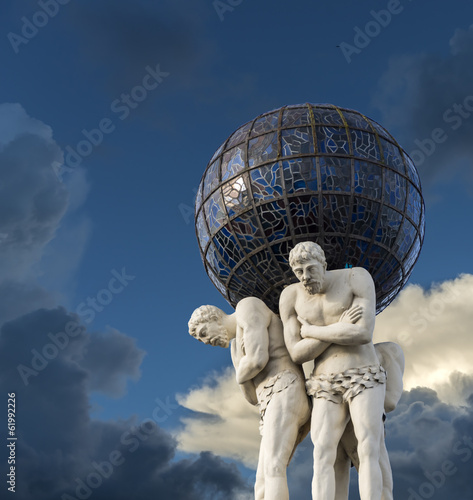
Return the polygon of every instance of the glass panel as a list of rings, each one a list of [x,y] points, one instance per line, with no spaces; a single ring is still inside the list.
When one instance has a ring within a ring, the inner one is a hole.
[[[403,155],[407,166],[407,174],[409,177],[417,187],[420,187],[420,180],[419,175],[414,163],[411,159],[410,157],[405,154]]]
[[[382,206],[381,213],[381,220],[380,225],[378,229],[376,237],[376,241],[380,242],[389,248],[391,248],[395,241],[399,232],[400,227],[402,220],[402,215],[398,212],[386,206]]]
[[[206,226],[205,226],[203,210],[198,214],[196,225],[196,230],[199,242],[200,247],[202,252],[205,251],[205,248],[209,240],[209,237]]]
[[[380,208],[380,203],[363,198],[355,197],[353,205],[352,222],[351,234],[371,239],[373,237]]]
[[[400,151],[396,146],[380,137],[381,146],[383,150],[384,160],[386,164],[402,174],[406,176],[404,163],[402,155]]]
[[[354,188],[355,192],[372,198],[381,200],[382,184],[382,172],[380,167],[371,163],[360,161],[355,161],[355,177]]]
[[[271,242],[291,235],[286,233],[289,231],[289,227],[285,207],[283,199],[272,202],[257,207],[263,230],[268,241]]]
[[[398,237],[392,251],[401,261],[406,257],[417,234],[415,227],[406,219],[403,224]]]
[[[250,137],[252,137],[271,131],[278,129],[278,120],[279,112],[274,112],[276,113],[271,113],[263,116],[256,121],[251,132]]]
[[[226,222],[227,216],[224,210],[224,206],[222,202],[221,196],[219,191],[215,191],[211,196],[205,204],[204,207],[206,219],[209,227],[210,233],[212,235]]]
[[[348,196],[340,195],[323,195],[323,209],[324,231],[327,233],[333,232],[345,234],[348,228],[348,223],[349,203],[350,199]]]
[[[235,131],[230,138],[226,146],[227,150],[234,146],[243,142],[247,139],[248,132],[251,126],[251,122],[248,122]]]
[[[353,150],[355,156],[369,159],[380,160],[380,154],[378,145],[376,140],[376,136],[368,132],[358,130],[350,129],[351,138],[353,143]]]
[[[336,109],[330,108],[323,108],[313,107],[313,113],[314,119],[316,124],[329,125],[339,125],[344,126],[343,121]]]
[[[289,205],[290,214],[293,222],[294,230],[295,235],[299,235],[318,234],[320,229],[319,226],[318,203],[318,196],[300,196],[290,198]]]
[[[341,158],[320,157],[319,160],[321,176],[322,188],[323,191],[342,191],[351,192],[351,159]]]
[[[317,172],[314,158],[303,158],[301,159],[288,160],[282,162],[284,179],[286,188],[286,193],[289,194],[295,193],[301,191],[310,191],[317,192]]]
[[[224,153],[222,165],[222,182],[232,177],[245,168],[245,151],[243,146],[237,146],[228,151],[229,152]]]
[[[419,224],[421,213],[422,207],[422,203],[421,196],[417,189],[409,182],[409,191],[407,209],[407,214],[412,220],[416,225]]]
[[[406,179],[398,174],[388,170],[386,170],[385,175],[385,202],[395,207],[399,210],[403,212],[405,207],[406,191]]]
[[[307,107],[298,108],[286,109],[283,114],[282,125],[284,128],[297,126],[310,125],[310,115],[309,111]]]
[[[254,212],[251,210],[235,218],[232,222],[232,226],[240,245],[247,254],[265,245],[265,239],[258,226],[258,220]]]
[[[362,115],[353,111],[345,111],[341,110],[347,122],[348,126],[362,129],[370,131],[372,130],[369,124]]]
[[[205,199],[212,192],[217,188],[219,182],[218,178],[220,159],[211,164],[207,170],[205,175],[204,184],[204,190],[203,194]]]
[[[310,154],[314,154],[314,147],[311,129],[307,127],[299,127],[299,128],[283,130],[281,136],[282,156],[288,156]]]
[[[348,141],[345,128],[337,127],[316,127],[317,133],[317,149],[319,153],[328,154],[341,154],[346,155],[350,154]]]
[[[250,140],[248,152],[248,165],[252,167],[268,161],[276,159],[278,155],[277,132],[265,134]]]
[[[213,239],[214,244],[220,253],[223,257],[224,261],[232,269],[245,257],[242,251],[239,247],[237,242],[227,226],[223,226]]]
[[[223,186],[222,193],[224,201],[229,217],[231,217],[251,206],[251,202],[248,191],[246,176],[239,176]]]
[[[266,166],[250,171],[251,183],[252,184],[253,196],[256,201],[269,200],[283,195],[283,187],[281,175],[278,162],[274,164]]]

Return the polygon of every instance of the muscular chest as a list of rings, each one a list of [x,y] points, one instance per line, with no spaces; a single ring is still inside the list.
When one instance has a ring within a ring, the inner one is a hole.
[[[322,326],[337,322],[344,311],[350,307],[353,297],[351,293],[339,293],[335,294],[331,293],[310,295],[302,291],[299,295],[296,302],[296,311],[298,315],[307,320],[310,324]]]

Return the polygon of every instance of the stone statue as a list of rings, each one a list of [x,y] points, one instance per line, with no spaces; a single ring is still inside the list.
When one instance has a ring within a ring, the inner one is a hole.
[[[383,419],[385,405],[388,412],[395,407],[402,392],[403,357],[399,347],[392,343],[380,344],[376,350],[372,341],[376,306],[374,282],[369,273],[362,268],[356,268],[327,271],[324,252],[315,242],[304,242],[295,246],[289,257],[291,268],[300,282],[286,287],[280,296],[280,310],[286,345],[293,361],[298,365],[314,359],[314,369],[306,384],[307,392],[313,399],[311,426],[311,436],[314,446],[314,476],[312,484],[313,500],[337,500],[342,498],[337,491],[334,465],[340,440],[349,425],[353,426],[359,475],[360,500],[392,500],[392,476],[384,439]],[[393,380],[386,392],[386,371],[380,362],[380,358],[388,363]]]
[[[286,468],[297,446],[308,433],[310,422],[310,402],[306,394],[303,373],[301,367],[293,362],[285,346],[281,320],[259,298],[249,297],[240,301],[236,306],[235,313],[228,315],[214,306],[202,306],[194,311],[189,322],[189,333],[197,339],[207,344],[224,347],[228,347],[231,340],[231,356],[236,372],[236,378],[246,399],[253,405],[259,405],[261,441],[255,487],[255,500],[289,500],[289,495],[287,483]]]

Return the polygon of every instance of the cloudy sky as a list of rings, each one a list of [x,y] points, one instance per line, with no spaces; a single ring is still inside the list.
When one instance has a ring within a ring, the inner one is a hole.
[[[16,498],[21,500],[122,499],[250,499],[258,444],[258,415],[240,396],[231,371],[229,352],[195,343],[187,334],[187,320],[200,304],[213,304],[232,312],[204,273],[197,246],[192,215],[194,195],[204,169],[217,147],[241,124],[266,111],[288,104],[327,102],[355,109],[383,124],[415,159],[422,179],[427,221],[425,244],[408,286],[378,318],[374,340],[399,342],[406,355],[405,393],[396,411],[389,415],[386,428],[395,484],[395,500],[427,498],[468,500],[473,497],[473,279],[471,218],[473,203],[473,7],[461,0],[320,1],[180,0],[5,0],[0,18],[0,52],[3,68],[0,78],[0,382],[4,408],[0,413],[1,436],[6,434],[7,393],[16,393]],[[303,442],[288,471],[291,500],[310,500],[311,444]],[[6,478],[8,449],[2,436],[1,475]],[[350,498],[357,498],[355,473]],[[8,486],[3,479],[1,497]]]

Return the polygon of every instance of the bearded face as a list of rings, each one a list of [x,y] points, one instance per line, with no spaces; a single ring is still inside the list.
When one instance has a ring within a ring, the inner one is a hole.
[[[196,328],[195,337],[196,338],[206,344],[214,346],[219,346],[225,348],[229,347],[229,341],[226,329],[224,327],[219,321],[214,320],[201,324]]]
[[[298,279],[303,284],[304,288],[309,294],[313,295],[321,292],[324,283],[325,273],[325,265],[316,259],[312,259],[303,263],[296,263],[293,268],[293,271]]]

